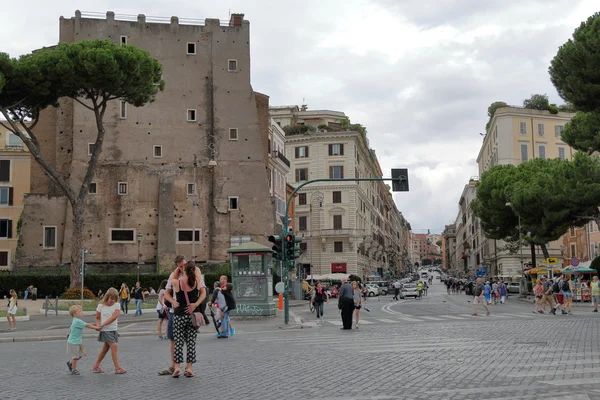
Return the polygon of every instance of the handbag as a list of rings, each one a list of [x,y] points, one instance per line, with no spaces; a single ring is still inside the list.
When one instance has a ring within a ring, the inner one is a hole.
[[[206,320],[206,318],[202,312],[194,312],[190,314],[191,320],[193,326],[198,329],[199,328],[207,325]],[[187,305],[188,307],[190,304],[189,299],[187,291],[187,285],[182,280],[181,282],[183,285],[183,290]]]

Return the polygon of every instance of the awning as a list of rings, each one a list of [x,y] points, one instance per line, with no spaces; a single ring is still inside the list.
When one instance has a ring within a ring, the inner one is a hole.
[[[547,274],[549,270],[549,268],[545,266],[539,266],[526,271],[525,270],[525,274],[534,275],[543,274]],[[557,267],[553,267],[552,272],[553,270],[553,274],[557,274],[561,272],[559,268]]]
[[[578,267],[575,269],[571,266],[561,271],[561,273],[568,274],[586,273],[590,273],[594,274],[597,273],[597,269],[584,268]]]

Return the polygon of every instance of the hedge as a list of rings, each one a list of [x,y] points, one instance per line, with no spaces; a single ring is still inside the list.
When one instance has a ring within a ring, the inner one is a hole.
[[[0,298],[8,297],[9,290],[13,289],[18,292],[24,292],[26,287],[32,285],[37,288],[38,298],[44,298],[45,296],[54,297],[59,296],[69,288],[70,282],[70,276],[65,274],[56,275],[22,274],[0,274]],[[130,287],[134,286],[137,279],[137,274],[133,273],[127,274],[95,275],[86,275],[84,283],[85,287],[89,288],[93,293],[97,293],[101,288],[104,293],[110,287],[119,288],[124,281]],[[147,288],[151,287],[158,291],[161,281],[168,278],[169,274],[140,274],[140,280],[143,288]],[[212,288],[214,282],[220,279],[221,274],[217,273],[207,273],[203,274],[207,288]]]

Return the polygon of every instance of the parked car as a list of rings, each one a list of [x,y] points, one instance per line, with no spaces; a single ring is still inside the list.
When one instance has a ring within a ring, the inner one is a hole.
[[[418,287],[414,284],[409,283],[405,284],[404,284],[400,292],[400,298],[403,299],[407,297],[413,297],[417,298],[419,294],[417,288]]]
[[[507,284],[506,282],[507,292],[510,293],[520,293],[520,283],[518,282],[508,282]]]
[[[387,295],[388,291],[389,291],[388,286],[388,282],[386,281],[370,281],[365,283],[368,285],[375,285],[378,287],[380,296],[381,295]]]
[[[370,297],[378,296],[379,294],[379,289],[377,285],[371,284],[366,284],[364,288],[364,292],[362,293],[366,292],[366,295]]]
[[[329,296],[333,298],[337,298],[339,293],[337,288],[334,286],[330,287],[326,290],[329,292]]]

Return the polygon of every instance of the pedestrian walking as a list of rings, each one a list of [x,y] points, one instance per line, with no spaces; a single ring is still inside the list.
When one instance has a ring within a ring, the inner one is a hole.
[[[216,336],[218,337],[222,334],[220,329],[222,325],[222,311],[227,307],[226,304],[225,298],[221,290],[220,281],[215,281],[213,286],[213,290],[211,299],[208,303],[208,306],[211,307],[214,322],[217,332]]]
[[[600,302],[600,283],[598,279],[598,276],[594,276],[591,283],[590,284],[592,299],[592,303],[594,308],[593,312],[598,312],[598,305]]]
[[[8,325],[10,330],[16,330],[16,318],[15,316],[18,310],[18,297],[16,292],[14,289],[10,289],[9,293],[10,297],[8,305],[7,316]],[[10,324],[12,319],[12,325]]]
[[[343,326],[339,329],[348,330],[352,330],[352,316],[354,308],[353,291],[353,287],[346,281],[342,279],[342,285],[340,286],[338,294],[339,298],[338,303],[338,308],[340,309]]]
[[[539,310],[538,313],[544,314],[546,310],[546,304],[549,303],[551,308],[549,312],[555,315],[555,309],[556,303],[553,295],[554,287],[554,283],[549,279],[545,276],[543,284],[543,295],[541,300],[542,306],[542,310]]]
[[[141,304],[142,304],[145,298],[144,292],[139,281],[135,283],[135,287],[133,291],[136,307],[135,317],[143,315],[142,314]]]
[[[182,278],[173,278],[171,282],[175,295],[174,309],[173,334],[175,343],[174,352],[174,369],[172,377],[177,379],[180,375],[180,364],[183,363],[183,347],[186,346],[186,364],[184,374],[187,377],[194,377],[193,364],[196,363],[196,346],[197,328],[193,325],[191,316],[200,305],[206,296],[206,289],[201,281],[197,280],[195,272],[196,270],[196,264],[189,260],[185,265]]]
[[[393,283],[394,293],[394,295],[393,300],[399,301],[399,295],[401,287],[401,283],[398,281],[397,281]]]
[[[118,293],[120,301],[120,308],[122,312],[128,313],[128,306],[130,297],[130,293],[129,288],[128,288],[126,283],[122,283],[121,287]]]
[[[100,373],[105,372],[101,369],[100,365],[110,349],[112,359],[115,369],[115,374],[125,374],[127,371],[121,368],[118,357],[118,319],[120,315],[119,296],[117,289],[110,287],[97,307],[96,314],[96,325],[102,328],[99,334],[98,341],[103,343],[102,348],[92,369],[93,372]]]
[[[329,300],[329,296],[326,290],[323,289],[321,281],[317,281],[314,295],[312,299],[315,308],[317,319],[317,324],[323,325],[323,319],[324,303],[328,304]]]
[[[500,304],[505,304],[506,299],[507,295],[507,289],[505,284],[503,280],[501,280],[498,288],[500,297]]]
[[[225,287],[220,289],[225,299],[226,307],[222,310],[221,327],[221,335],[217,338],[227,338],[233,335],[230,323],[230,311],[236,309],[236,305],[235,300],[233,296],[233,285],[230,283],[226,283]]]
[[[427,293],[429,286],[426,281],[423,282],[423,287],[424,295],[427,296]]]
[[[563,310],[562,309],[563,314],[567,314],[572,315],[573,294],[574,290],[573,289],[573,281],[571,280],[571,276],[572,275],[568,274],[563,276],[562,288],[562,293],[565,300],[565,304]],[[569,311],[565,311],[566,308]]]
[[[419,299],[422,298],[423,290],[423,284],[420,280],[417,284],[418,297]]]
[[[158,299],[156,309],[158,316],[157,330],[158,334],[158,339],[161,340],[167,339],[167,335],[162,335],[162,327],[164,320],[168,318],[168,309],[164,303],[164,299],[165,287],[167,283],[167,280],[163,280],[159,287]]]
[[[362,306],[363,302],[362,296],[361,295],[361,291],[359,287],[358,282],[354,281],[352,282],[353,294],[353,300],[355,316],[355,329],[359,329],[359,320],[360,310]]]
[[[83,345],[83,329],[86,328],[93,329],[97,331],[101,329],[98,325],[88,324],[81,319],[83,316],[83,311],[81,306],[77,305],[72,305],[69,309],[69,314],[73,317],[67,342],[67,352],[70,356],[70,360],[67,363],[68,368],[72,375],[80,375],[80,373],[77,369],[77,361],[87,354]]]
[[[483,282],[481,278],[477,278],[474,289],[474,293],[475,295],[473,301],[474,308],[472,316],[478,316],[478,312],[479,304],[482,304],[487,313],[487,316],[491,315],[491,313],[484,298],[484,286]]]
[[[491,288],[492,290],[492,300],[494,305],[497,305],[499,295],[498,288],[498,284],[495,280],[492,284]]]
[[[487,280],[484,286],[484,294],[485,302],[489,305],[491,305],[491,288],[489,280],[488,282]]]
[[[226,290],[227,288],[228,282],[228,278],[226,275],[222,275],[219,280],[219,281],[221,285],[221,290],[224,291]],[[229,336],[233,336],[235,334],[235,330],[232,325],[231,322],[231,320],[228,321],[229,325]],[[223,292],[224,296],[226,294]]]
[[[543,296],[543,289],[542,278],[538,278],[536,285],[533,290],[535,298],[533,313],[537,313],[538,311],[538,307],[540,303]]]

